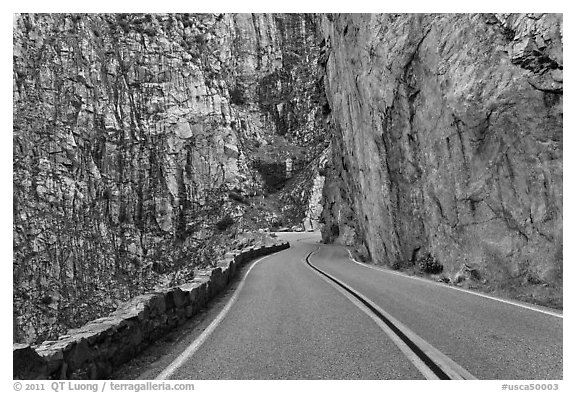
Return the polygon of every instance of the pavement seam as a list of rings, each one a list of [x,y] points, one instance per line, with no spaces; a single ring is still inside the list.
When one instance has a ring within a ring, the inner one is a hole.
[[[409,329],[365,296],[312,264],[309,259],[320,247],[309,253],[305,261],[309,267],[328,283],[344,295],[375,321],[420,372],[428,379],[477,379],[473,375]]]
[[[195,354],[195,353],[218,326],[225,317],[238,298],[248,276],[254,267],[261,261],[274,254],[271,254],[255,261],[246,272],[238,286],[235,290],[233,295],[225,306],[211,323],[180,355],[157,376],[154,380],[166,380],[192,356]]]
[[[410,276],[399,272],[392,271],[363,263],[354,259],[349,249],[347,249],[351,261],[363,267],[382,272],[425,282],[436,285],[443,288],[455,290],[477,296],[508,304],[549,315],[564,319],[563,315],[556,312],[541,309],[525,304],[505,299],[503,299],[461,288],[450,286],[423,278]]]

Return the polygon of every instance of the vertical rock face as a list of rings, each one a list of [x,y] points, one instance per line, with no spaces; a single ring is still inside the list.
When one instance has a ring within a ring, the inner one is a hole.
[[[16,15],[14,29],[14,304],[17,341],[41,340],[112,309],[119,302],[152,286],[151,276],[189,264],[204,264],[216,250],[206,246],[219,231],[216,223],[225,218],[241,222],[245,206],[229,198],[231,192],[244,197],[261,193],[266,186],[266,172],[285,180],[285,160],[293,160],[294,173],[323,150],[325,135],[318,123],[322,121],[316,67],[318,52],[315,23],[311,15],[191,15],[69,15]],[[271,143],[280,140],[282,149]]]
[[[321,27],[323,38],[320,60],[325,69],[325,84],[334,136],[331,162],[324,192],[324,240],[354,244],[375,262],[398,267],[411,264],[428,253],[444,265],[446,272],[453,273],[465,263],[476,268],[491,282],[503,284],[516,280],[520,285],[539,285],[548,294],[540,293],[533,296],[552,296],[561,303],[562,271],[562,15],[362,15],[322,16]]]

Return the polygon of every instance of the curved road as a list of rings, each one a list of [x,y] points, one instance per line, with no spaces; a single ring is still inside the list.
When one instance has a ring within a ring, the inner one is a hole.
[[[423,379],[431,375],[416,354],[424,352],[434,363],[451,365],[467,378],[490,379],[562,379],[562,316],[554,311],[528,305],[524,307],[457,290],[441,284],[409,277],[352,261],[345,247],[319,244],[319,233],[285,233],[278,236],[291,242],[291,248],[267,257],[244,269],[244,276],[237,290],[231,289],[195,329],[186,334],[165,354],[144,369],[138,370],[139,378],[183,379]],[[366,307],[336,284],[311,268],[306,262],[307,256],[310,263],[352,290],[391,319],[408,338],[417,337],[411,344],[405,344]],[[227,313],[218,316],[223,308],[228,308]],[[410,345],[418,347],[413,354]]]

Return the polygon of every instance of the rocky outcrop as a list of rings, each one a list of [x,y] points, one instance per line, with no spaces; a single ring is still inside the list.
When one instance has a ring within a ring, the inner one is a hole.
[[[561,307],[562,279],[562,142],[563,87],[562,16],[534,14],[414,15],[322,15],[321,25],[323,39],[320,60],[325,70],[324,83],[330,110],[328,114],[333,133],[331,162],[327,171],[324,206],[324,240],[355,244],[360,253],[377,263],[398,267],[415,265],[419,259],[431,257],[443,265],[446,274],[456,274],[465,264],[495,286],[517,285],[536,300]]]
[[[14,134],[14,309],[15,337],[20,341],[32,342],[49,338],[114,309],[118,303],[155,287],[162,276],[177,271],[183,281],[191,277],[194,266],[209,264],[225,251],[222,244],[244,227],[241,222],[248,206],[240,200],[266,192],[269,168],[280,183],[286,180],[285,160],[294,159],[294,174],[323,151],[324,131],[316,125],[322,121],[315,64],[318,55],[316,28],[311,15],[193,14],[162,15],[126,14],[25,14],[14,17]]]
[[[193,281],[180,286],[138,296],[125,303],[110,315],[94,320],[79,328],[71,330],[65,335],[54,341],[46,341],[34,348],[29,345],[14,344],[13,355],[14,360],[13,373],[14,379],[102,379],[108,377],[116,367],[131,359],[151,343],[196,314],[212,299],[222,291],[233,278],[240,265],[251,259],[289,248],[289,242],[277,242],[276,244],[253,246],[244,249],[240,252],[230,253],[213,268],[198,271]]]
[[[323,191],[325,183],[326,164],[331,153],[331,148],[327,147],[321,155],[310,163],[304,168],[292,179],[285,186],[281,193],[281,198],[289,209],[286,213],[291,216],[302,218],[301,222],[291,228],[293,230],[315,231],[320,229],[321,225],[320,221],[323,208],[322,201]]]

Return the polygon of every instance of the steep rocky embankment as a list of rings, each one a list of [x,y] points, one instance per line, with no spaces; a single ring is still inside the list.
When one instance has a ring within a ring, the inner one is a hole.
[[[459,281],[465,272],[474,272],[475,285],[484,285],[489,289],[504,288],[513,295],[525,299],[557,306],[562,304],[562,144],[563,62],[562,15],[322,15],[321,26],[323,36],[321,61],[325,69],[325,85],[334,137],[332,155],[326,182],[323,218],[326,224],[323,234],[325,241],[338,241],[355,245],[359,253],[375,262],[399,268],[412,266],[423,260],[441,262],[448,280]]]
[[[14,25],[14,312],[15,340],[21,342],[41,341],[111,311],[120,302],[164,282],[168,284],[192,278],[194,267],[216,259],[234,234],[275,224],[279,214],[254,207],[253,201],[276,190],[318,156],[326,146],[316,67],[318,54],[316,26],[312,15],[229,15],[225,14],[131,15],[36,15],[16,15]],[[302,221],[305,211],[291,219]]]

